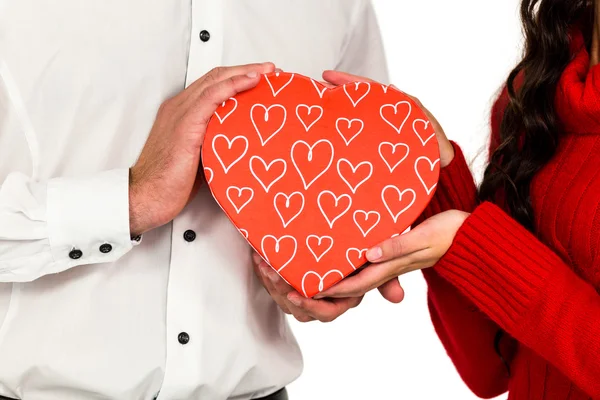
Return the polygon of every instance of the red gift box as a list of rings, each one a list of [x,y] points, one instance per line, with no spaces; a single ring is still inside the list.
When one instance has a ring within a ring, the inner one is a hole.
[[[298,74],[274,73],[263,76],[255,88],[235,96],[219,107],[209,124],[202,149],[202,157],[207,181],[217,202],[254,249],[297,291],[308,297],[327,289],[366,263],[365,253],[368,248],[405,231],[419,216],[433,196],[439,175],[439,150],[432,125],[417,104],[405,94],[391,87],[377,83],[356,82],[330,89],[311,79]]]

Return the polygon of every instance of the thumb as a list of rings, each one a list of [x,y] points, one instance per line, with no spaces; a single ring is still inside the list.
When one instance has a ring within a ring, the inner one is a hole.
[[[383,297],[390,302],[396,304],[402,302],[404,298],[405,294],[403,289],[401,286],[398,278],[394,278],[380,286],[378,289]]]

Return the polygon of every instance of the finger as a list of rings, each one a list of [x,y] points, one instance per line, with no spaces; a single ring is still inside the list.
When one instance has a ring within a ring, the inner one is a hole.
[[[332,89],[336,87],[337,86],[328,82],[323,81],[319,81],[318,83],[325,87],[329,88],[327,89]]]
[[[193,106],[201,95],[210,87],[221,82],[226,81],[236,76],[245,76],[254,77],[256,74],[259,78],[263,74],[269,73],[273,71],[275,67],[272,63],[263,63],[259,64],[250,64],[238,66],[226,67],[219,67],[215,68],[191,85],[184,91],[185,95],[180,107],[187,110]],[[230,98],[228,97],[220,101],[219,105]]]
[[[396,304],[402,302],[404,298],[405,294],[403,289],[401,286],[398,278],[394,278],[389,281],[378,287],[378,289],[383,297],[390,302]]]
[[[271,293],[273,297],[281,307],[284,306],[299,322],[309,322],[315,319],[305,311],[297,307],[287,299],[287,293],[295,292],[295,290],[285,282],[273,268],[262,262],[260,268],[263,275],[268,282],[268,285],[271,289]]]
[[[331,70],[327,70],[323,72],[322,76],[325,81],[337,86],[342,85],[353,82],[362,82],[377,83],[374,80],[364,77],[347,73],[346,72]]]
[[[366,257],[369,262],[376,263],[381,263],[400,257],[406,256],[428,248],[429,239],[428,235],[429,229],[420,225],[402,235],[396,236],[381,243],[368,250],[366,254]]]
[[[394,265],[391,263],[378,264],[370,265],[364,268],[357,274],[346,278],[327,290],[315,297],[322,298],[336,298],[357,297],[362,296],[368,292],[380,286],[392,278],[396,276],[394,269]]]
[[[246,75],[239,75],[228,78],[213,85],[206,88],[194,101],[194,105],[191,106],[187,114],[190,119],[189,123],[195,126],[206,126],[216,110],[222,103],[239,93],[255,87],[260,82],[260,75],[253,73]]]
[[[269,73],[275,71],[275,65],[269,61],[264,63],[256,63],[224,67],[216,67],[191,84],[186,90],[189,92],[201,92],[207,87],[235,76],[255,73],[259,75]]]
[[[290,292],[295,291],[289,284],[287,284],[275,270],[269,267],[268,277],[276,290],[282,295],[286,295]]]
[[[363,298],[361,297],[338,299],[318,300],[306,298],[296,292],[292,292],[287,295],[288,300],[295,306],[302,310],[309,315],[322,322],[331,322],[350,309],[359,305]]]
[[[256,264],[254,268],[258,271],[257,274],[261,280],[265,288],[283,312],[287,314],[293,314],[287,304],[288,303],[285,297],[278,293],[271,283],[269,279],[266,277],[267,271],[271,267],[265,265],[260,267]]]
[[[254,250],[252,256],[254,264],[256,265],[260,264],[263,260],[262,257],[256,252]]]

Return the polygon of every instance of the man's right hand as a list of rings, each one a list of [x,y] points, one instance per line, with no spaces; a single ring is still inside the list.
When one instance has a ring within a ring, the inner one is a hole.
[[[159,109],[154,125],[138,160],[130,170],[129,208],[130,212],[130,231],[133,237],[170,222],[179,214],[197,192],[197,176],[200,163],[201,148],[208,123],[212,115],[221,104],[238,93],[253,88],[259,82],[261,74],[272,72],[275,68],[272,63],[264,63],[239,66],[215,68],[174,97],[164,102]]]

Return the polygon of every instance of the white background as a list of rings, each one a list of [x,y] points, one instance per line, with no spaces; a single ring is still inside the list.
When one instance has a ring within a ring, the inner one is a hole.
[[[489,0],[373,0],[378,16],[387,52],[392,82],[402,90],[415,96],[437,117],[449,138],[459,142],[479,177],[486,156],[485,149],[489,133],[489,110],[499,88],[518,59],[522,40],[516,0],[493,1]],[[293,327],[304,353],[305,367],[303,375],[289,388],[292,400],[374,400],[383,399],[424,400],[453,399],[468,400],[476,398],[461,381],[432,328],[426,304],[426,288],[420,272],[400,278],[406,293],[405,301],[397,306],[389,304],[376,292],[367,295],[360,306],[330,324],[311,323],[302,325],[293,320]]]

